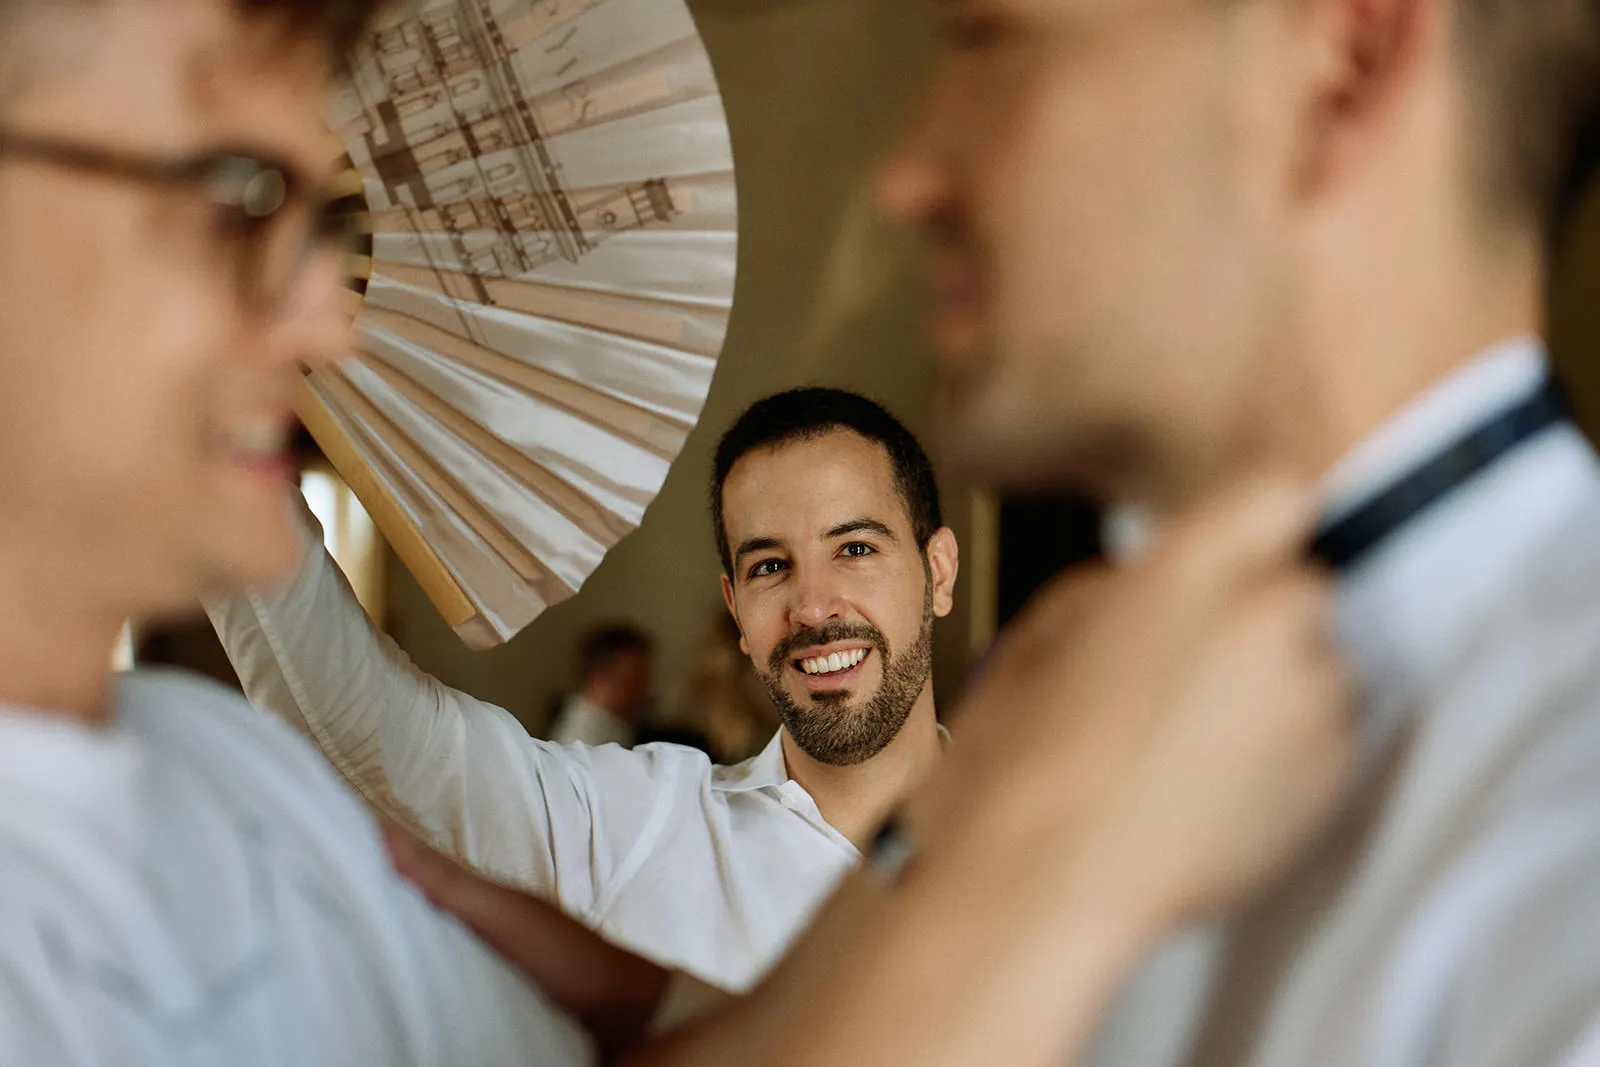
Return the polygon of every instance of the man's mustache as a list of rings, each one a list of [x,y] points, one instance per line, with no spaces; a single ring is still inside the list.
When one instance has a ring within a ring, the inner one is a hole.
[[[770,671],[777,672],[791,659],[802,658],[801,653],[809,649],[843,641],[856,640],[870,642],[887,660],[889,654],[886,640],[877,628],[863,623],[834,622],[817,628],[803,626],[788,635],[774,650],[769,660]]]

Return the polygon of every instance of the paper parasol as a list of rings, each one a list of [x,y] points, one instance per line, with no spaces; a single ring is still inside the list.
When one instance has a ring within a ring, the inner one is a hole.
[[[474,648],[503,642],[581,585],[613,543],[638,524],[699,415],[726,331],[736,267],[736,197],[729,138],[712,69],[683,0],[430,0],[388,20],[357,52],[349,81],[336,97],[333,121],[349,155],[352,203],[370,216],[371,242],[351,257],[356,350],[348,359],[306,377],[299,405],[303,421],[449,623]]]

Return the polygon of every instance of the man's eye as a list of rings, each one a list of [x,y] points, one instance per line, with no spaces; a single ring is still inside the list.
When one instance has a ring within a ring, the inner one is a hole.
[[[844,555],[852,557],[863,557],[875,553],[876,550],[870,545],[860,542],[852,542],[843,547],[842,552]]]
[[[782,561],[775,559],[768,559],[756,563],[747,574],[748,579],[754,579],[768,576],[778,573],[783,566]]]

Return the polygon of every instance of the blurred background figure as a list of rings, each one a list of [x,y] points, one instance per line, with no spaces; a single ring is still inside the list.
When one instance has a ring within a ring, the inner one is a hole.
[[[633,746],[637,725],[651,701],[653,669],[653,639],[642,630],[629,624],[617,623],[598,627],[581,641],[579,659],[579,681],[577,691],[567,697],[554,720],[550,739],[563,745],[580,743],[595,746],[614,743],[626,748]]]
[[[759,753],[780,725],[777,713],[763,693],[747,657],[740,651],[738,626],[730,615],[720,611],[699,641],[677,712],[670,725],[679,730],[696,732],[705,739],[705,747],[715,762],[725,764],[739,763]]]

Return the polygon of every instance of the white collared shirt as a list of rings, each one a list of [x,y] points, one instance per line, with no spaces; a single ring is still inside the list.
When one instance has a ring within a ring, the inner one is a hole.
[[[825,821],[811,796],[788,776],[779,732],[759,755],[737,766],[717,767],[699,750],[677,745],[570,747],[533,739],[509,712],[446,686],[417,669],[399,648],[370,623],[306,517],[302,535],[303,564],[292,584],[278,597],[254,595],[210,602],[206,608],[252,703],[287,720],[310,736],[351,783],[382,811],[493,879],[533,890],[622,946],[728,990],[743,991],[783,952],[845,872],[861,857],[853,844]]]
[[[1155,954],[1127,988],[1104,1029],[1094,1063],[1127,1067],[1251,1064],[1255,1067],[1573,1067],[1600,1062],[1600,463],[1576,428],[1563,423],[1536,435],[1401,529],[1341,577],[1336,606],[1338,630],[1364,690],[1359,794],[1303,864],[1226,928],[1187,930]],[[1495,412],[1530,394],[1548,373],[1539,343],[1517,339],[1478,357],[1398,415],[1334,468],[1326,487],[1331,514],[1345,513]]]
[[[585,1038],[455,921],[439,915],[393,873],[369,813],[303,739],[211,682],[164,671],[119,676],[113,720],[103,730],[21,709],[0,708],[0,1063],[10,1067],[356,1067],[448,1067],[592,1063]]]
[[[634,730],[630,723],[609,709],[594,703],[580,693],[571,695],[563,704],[552,726],[550,740],[557,744],[565,745],[584,744],[592,746],[617,744],[625,748],[631,747],[634,741]]]

